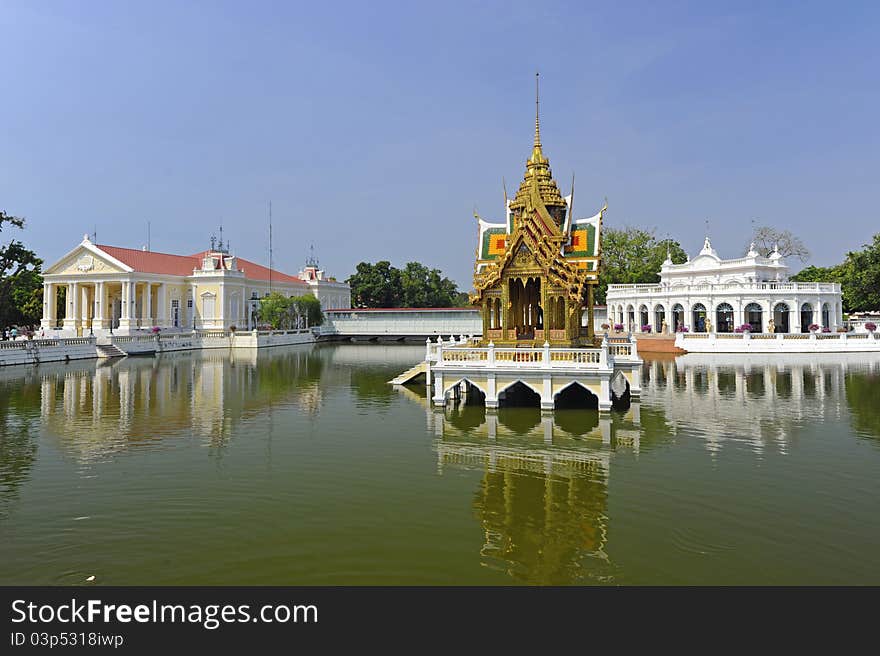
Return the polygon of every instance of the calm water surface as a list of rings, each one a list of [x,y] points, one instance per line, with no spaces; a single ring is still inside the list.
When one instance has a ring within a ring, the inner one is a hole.
[[[94,574],[97,584],[880,584],[880,357],[790,356],[765,360],[688,355],[674,360],[645,362],[642,401],[601,420],[594,411],[560,411],[549,417],[530,407],[492,411],[466,405],[435,412],[427,405],[424,387],[394,388],[385,382],[423,356],[423,346],[330,345],[263,350],[258,355],[202,353],[0,370],[0,584],[78,584]]]

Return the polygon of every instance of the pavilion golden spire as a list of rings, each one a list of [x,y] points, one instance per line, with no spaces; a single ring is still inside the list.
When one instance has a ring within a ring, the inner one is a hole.
[[[536,95],[535,132],[533,150],[526,164],[526,170],[524,178],[510,207],[513,212],[521,214],[531,204],[529,200],[531,185],[536,183],[540,198],[560,226],[563,222],[566,204],[552,175],[548,158],[543,154],[540,133],[539,100],[539,74],[536,72]]]

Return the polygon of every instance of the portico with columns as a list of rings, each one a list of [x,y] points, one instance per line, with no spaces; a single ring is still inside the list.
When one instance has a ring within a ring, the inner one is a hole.
[[[57,336],[77,336],[149,331],[156,327],[161,330],[228,329],[233,326],[248,331],[256,326],[259,300],[272,292],[279,292],[287,296],[302,296],[311,292],[310,286],[303,280],[237,257],[221,244],[212,243],[212,249],[186,256],[94,244],[86,234],[82,242],[44,272],[44,288],[42,330]],[[65,293],[63,306],[58,303],[62,289]]]

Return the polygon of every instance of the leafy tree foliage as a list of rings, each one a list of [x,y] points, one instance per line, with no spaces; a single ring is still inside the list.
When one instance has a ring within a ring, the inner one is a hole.
[[[790,278],[793,282],[839,282],[841,286],[843,308],[845,312],[874,310],[880,308],[880,233],[874,235],[872,244],[865,244],[862,250],[849,252],[843,263],[832,267],[823,267],[809,266]]]
[[[355,273],[345,281],[351,286],[352,302],[355,307],[452,307],[458,305],[461,300],[456,283],[442,275],[438,269],[430,269],[422,264],[415,262],[407,263],[402,270],[394,267],[387,261],[380,261],[375,264],[362,262],[357,265]]]
[[[3,326],[17,324],[30,324],[39,322],[42,315],[42,279],[41,272],[42,260],[32,251],[27,249],[22,242],[13,239],[8,243],[0,245],[0,322]],[[0,210],[0,232],[5,226],[23,229],[25,223],[24,219],[12,216]]]
[[[842,288],[843,306],[847,311],[868,310],[875,310],[880,308],[880,233],[874,235],[872,244],[865,244],[862,251],[852,251],[848,253],[844,262],[836,268],[838,272],[837,280],[841,283]]]
[[[794,275],[790,276],[790,280],[794,282],[836,282],[838,274],[837,267],[819,267],[810,265]]]
[[[670,239],[658,240],[653,231],[630,227],[621,229],[604,228],[602,234],[602,265],[599,284],[596,291],[595,302],[600,305],[605,303],[608,284],[631,284],[660,282],[659,271],[668,253],[675,264],[687,262],[687,255],[678,242]]]
[[[766,226],[756,228],[752,238],[743,251],[744,256],[754,243],[755,249],[761,256],[768,257],[777,246],[780,253],[783,257],[796,257],[802,262],[806,262],[810,257],[811,253],[802,240],[788,230],[780,230]]]
[[[273,329],[290,329],[290,328],[322,325],[324,318],[318,299],[311,294],[295,297],[288,297],[278,292],[274,292],[268,296],[261,299],[259,315],[261,321],[266,324],[271,325]]]

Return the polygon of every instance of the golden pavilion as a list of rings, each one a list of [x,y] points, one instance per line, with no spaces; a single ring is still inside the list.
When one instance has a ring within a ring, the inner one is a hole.
[[[504,223],[489,223],[475,214],[479,225],[472,303],[482,308],[483,342],[499,345],[517,345],[540,346],[546,342],[553,346],[592,346],[594,342],[593,309],[593,292],[598,279],[601,252],[600,241],[601,223],[607,204],[593,217],[573,219],[574,180],[570,195],[563,197],[551,172],[549,161],[542,151],[536,76],[536,112],[533,150],[526,163],[525,175],[514,198],[510,200],[505,192],[506,217]]]

